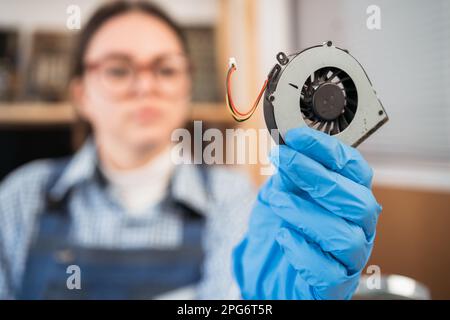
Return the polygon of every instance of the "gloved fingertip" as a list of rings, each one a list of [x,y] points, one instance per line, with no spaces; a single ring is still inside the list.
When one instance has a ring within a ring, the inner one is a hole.
[[[299,252],[303,252],[305,244],[305,240],[301,237],[294,235],[292,231],[287,228],[282,227],[276,235],[275,239],[288,258],[292,262],[298,258]]]
[[[277,150],[278,154],[276,154],[277,168],[285,167],[283,168],[287,169],[292,161],[296,159],[298,153],[299,152],[294,149],[286,145],[281,145],[280,147],[279,145]]]
[[[268,197],[268,201],[271,207],[276,208],[284,208],[289,207],[290,201],[291,201],[288,195],[284,192],[275,189],[271,189],[269,194]]]
[[[300,237],[293,237],[295,236],[291,233],[294,231],[292,231],[287,228],[281,227],[278,232],[276,236],[276,240],[282,245],[285,244],[290,243],[293,241],[295,241],[297,243],[302,243],[303,241],[304,240]]]
[[[318,131],[308,127],[309,126],[303,126],[303,127],[291,129],[285,134],[285,141],[287,145],[292,146],[295,144],[302,143],[306,141],[308,141],[315,138],[317,134],[318,133],[322,133]]]
[[[276,236],[276,240],[279,244],[283,245],[282,244],[286,243],[287,240],[289,236],[289,231],[285,228],[281,228],[278,232]]]

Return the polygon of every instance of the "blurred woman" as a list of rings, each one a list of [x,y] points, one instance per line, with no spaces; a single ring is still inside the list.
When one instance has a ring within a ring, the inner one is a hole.
[[[34,162],[12,173],[0,187],[0,298],[59,299],[203,298],[300,299],[331,299],[350,298],[358,285],[359,278],[372,250],[380,207],[371,192],[372,170],[357,150],[324,133],[305,127],[290,130],[272,160],[278,170],[259,191],[245,235],[238,245],[237,240],[243,235],[254,194],[246,178],[222,169],[185,164],[175,166],[171,158],[171,132],[184,126],[188,119],[191,83],[190,66],[185,40],[178,26],[162,12],[146,2],[115,2],[98,9],[81,34],[75,57],[71,91],[77,111],[92,126],[93,134],[76,154],[69,159]]]
[[[159,9],[146,2],[114,2],[98,9],[81,32],[75,55],[71,86],[71,94],[78,112],[92,127],[93,135],[77,153],[69,159],[37,161],[20,168],[6,179],[0,188],[0,298],[155,298],[171,293],[166,297],[230,298],[232,283],[230,257],[232,247],[245,224],[239,222],[250,210],[241,202],[236,204],[235,199],[251,201],[253,193],[249,182],[241,176],[221,169],[190,165],[174,165],[171,156],[171,132],[187,123],[190,113],[191,67],[185,39],[179,27]],[[69,289],[71,280],[76,288],[76,268],[73,274],[66,268],[73,265],[79,267],[81,289]]]

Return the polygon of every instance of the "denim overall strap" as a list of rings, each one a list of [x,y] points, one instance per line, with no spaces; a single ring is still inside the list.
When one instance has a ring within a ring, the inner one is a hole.
[[[66,207],[67,199],[55,207],[50,204],[39,220],[39,232],[29,252],[22,285],[17,298],[24,299],[148,299],[180,288],[198,283],[202,276],[201,272],[204,258],[202,239],[204,224],[204,217],[182,203],[171,201],[164,201],[164,214],[179,214],[183,222],[183,236],[181,245],[175,248],[167,249],[106,249],[81,247],[73,244],[69,238],[71,222],[70,215]],[[67,280],[71,275],[67,268],[73,265],[77,266],[81,272],[80,282],[81,289],[68,289]]]

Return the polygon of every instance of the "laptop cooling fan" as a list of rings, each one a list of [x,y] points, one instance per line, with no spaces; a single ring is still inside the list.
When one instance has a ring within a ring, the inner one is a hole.
[[[283,137],[289,129],[306,126],[334,136],[349,145],[356,147],[380,127],[388,121],[388,117],[372,86],[363,68],[353,56],[346,50],[335,47],[330,40],[324,44],[308,48],[298,53],[288,56],[282,52],[277,55],[277,64],[273,67],[253,108],[246,114],[239,113],[234,115],[236,120],[241,121],[248,119],[241,117],[253,113],[264,92],[264,117],[268,130],[277,130],[279,143],[284,143]],[[236,112],[230,94],[227,94],[227,100],[231,110]],[[227,89],[230,84],[228,78]]]

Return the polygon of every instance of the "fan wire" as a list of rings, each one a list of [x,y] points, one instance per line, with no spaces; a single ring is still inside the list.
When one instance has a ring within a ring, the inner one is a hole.
[[[227,73],[226,84],[226,103],[229,111],[234,119],[238,122],[243,122],[249,119],[253,115],[256,110],[258,106],[262,96],[267,87],[269,80],[269,78],[266,79],[252,107],[248,111],[244,112],[240,112],[236,107],[233,100],[232,95],[232,83],[231,81],[232,75],[237,69],[235,60],[232,58],[230,59],[229,68]]]

